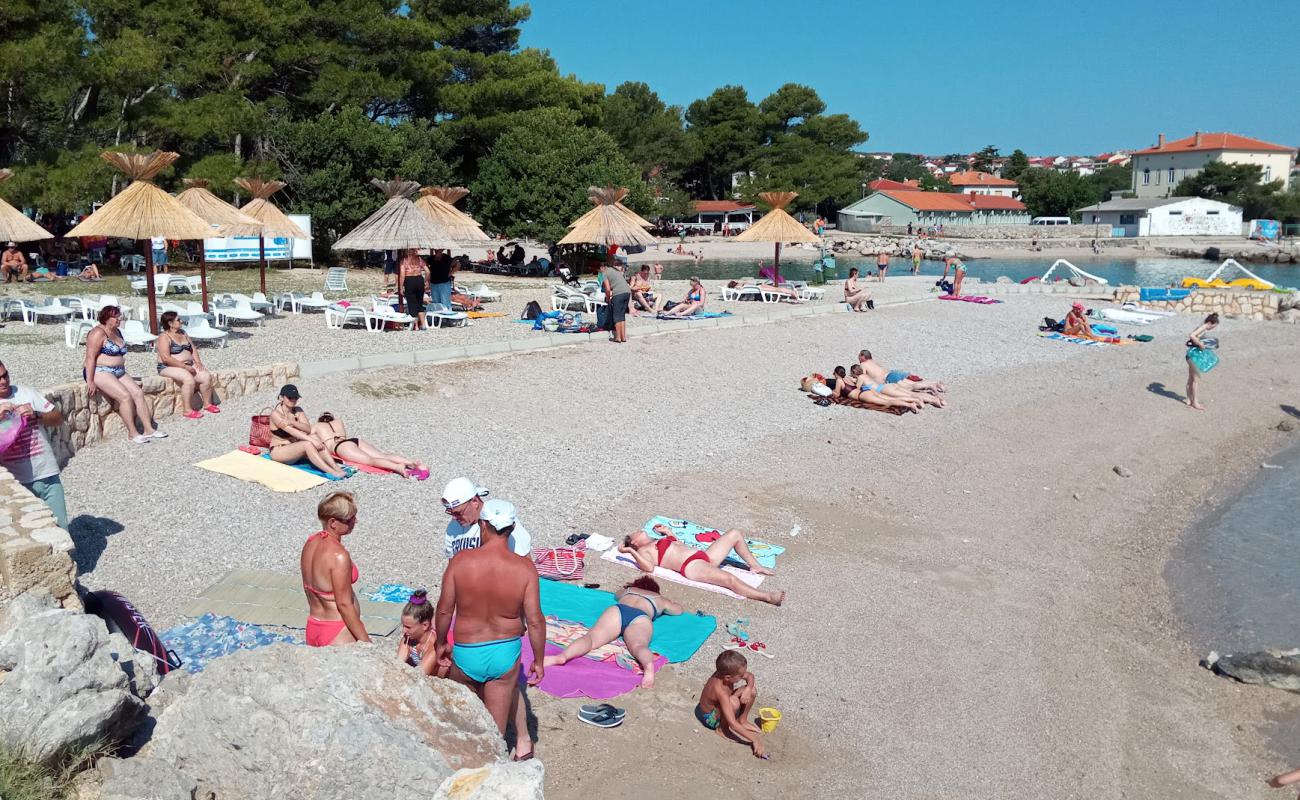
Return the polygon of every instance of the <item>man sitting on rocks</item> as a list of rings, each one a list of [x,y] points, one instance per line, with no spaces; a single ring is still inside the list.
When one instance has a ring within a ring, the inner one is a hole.
[[[18,482],[40,499],[50,508],[59,527],[68,529],[68,521],[64,491],[60,478],[59,466],[45,428],[57,428],[63,421],[62,414],[39,392],[31,388],[14,385],[11,381],[8,368],[0,361],[0,438],[9,438],[3,434],[13,425],[22,426],[16,437],[0,455],[0,464],[12,474]]]

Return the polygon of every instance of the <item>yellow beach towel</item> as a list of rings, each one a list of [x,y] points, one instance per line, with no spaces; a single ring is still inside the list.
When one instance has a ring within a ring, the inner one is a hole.
[[[246,481],[258,483],[274,491],[281,492],[297,492],[313,488],[327,482],[325,478],[267,459],[234,449],[226,454],[196,463],[197,467]]]

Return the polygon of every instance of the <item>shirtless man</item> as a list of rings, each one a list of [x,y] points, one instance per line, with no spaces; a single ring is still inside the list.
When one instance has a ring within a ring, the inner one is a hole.
[[[484,503],[479,518],[481,543],[477,548],[464,550],[451,559],[444,573],[436,615],[436,651],[439,664],[449,668],[449,677],[467,686],[481,699],[504,737],[507,721],[513,717],[520,694],[516,687],[520,667],[521,637],[526,631],[534,658],[529,673],[529,685],[536,685],[543,679],[546,624],[540,606],[538,573],[531,559],[516,555],[509,547],[509,537],[517,519],[513,504],[494,498]],[[448,641],[453,616],[456,620],[456,641],[453,647]],[[532,752],[522,756],[516,753],[515,761],[533,758]]]
[[[887,370],[882,366],[875,362],[870,351],[865,349],[859,352],[858,361],[862,368],[864,374],[870,382],[887,385],[893,384],[915,393],[926,393],[935,394],[945,392],[946,388],[943,383],[936,381],[908,381],[909,372],[905,370]]]
[[[0,256],[0,270],[4,276],[4,283],[14,282],[15,277],[19,283],[28,279],[28,265],[25,257],[15,242],[10,241]]]
[[[662,301],[655,298],[650,281],[650,265],[644,263],[638,272],[633,275],[630,281],[631,301],[628,312],[636,314],[639,308],[652,315],[658,312],[658,306]]]
[[[732,530],[722,534],[704,552],[680,543],[666,526],[658,525],[653,529],[663,537],[655,539],[641,530],[625,538],[618,548],[619,552],[629,555],[643,572],[653,573],[656,566],[679,573],[687,579],[722,587],[746,598],[759,600],[780,606],[786,597],[786,591],[768,592],[755,589],[719,567],[733,549],[756,575],[773,575],[773,570],[762,567],[754,557],[740,531]]]

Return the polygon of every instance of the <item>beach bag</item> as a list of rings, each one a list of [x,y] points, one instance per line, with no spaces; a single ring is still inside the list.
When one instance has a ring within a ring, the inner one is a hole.
[[[535,301],[529,301],[526,306],[521,316],[521,319],[528,320],[535,320],[539,318],[543,312],[539,302]]]
[[[250,447],[270,448],[270,417],[268,408],[262,413],[252,415],[248,440]]]
[[[610,322],[611,317],[608,305],[599,305],[596,310],[596,327],[600,330],[612,330],[613,326]]]
[[[582,580],[584,571],[585,541],[581,541],[574,547],[540,548],[532,549],[532,558],[540,577],[555,580]]]

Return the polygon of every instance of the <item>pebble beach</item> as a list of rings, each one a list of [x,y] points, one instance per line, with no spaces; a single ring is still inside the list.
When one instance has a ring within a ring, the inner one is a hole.
[[[573,724],[573,702],[530,693],[550,798],[609,794],[762,797],[777,795],[928,797],[1269,797],[1262,778],[1282,766],[1267,747],[1262,712],[1296,714],[1300,701],[1268,690],[1234,685],[1200,670],[1172,612],[1162,569],[1184,526],[1286,438],[1272,428],[1300,388],[1296,327],[1228,319],[1221,328],[1224,362],[1203,384],[1207,412],[1192,412],[1175,399],[1186,377],[1182,343],[1194,320],[1172,316],[1145,329],[1156,341],[1127,347],[1080,347],[1035,336],[1041,316],[1064,317],[1067,298],[1024,294],[992,306],[931,302],[923,280],[891,279],[876,296],[898,301],[866,314],[830,313],[772,323],[650,336],[449,364],[336,374],[300,381],[305,410],[340,415],[354,434],[427,462],[433,475],[427,483],[360,474],[341,485],[357,494],[362,519],[349,544],[366,586],[396,581],[435,590],[444,565],[439,491],[448,478],[467,474],[516,504],[537,546],[557,545],[573,532],[621,535],[657,513],[742,529],[788,548],[768,585],[791,593],[780,609],[668,585],[668,596],[727,621],[744,616],[775,658],[750,658],[762,702],[785,713],[763,763],[690,722],[690,709],[725,637],[718,633],[692,661],[664,670],[655,689],[621,697],[629,721],[612,731]],[[232,399],[219,415],[168,424],[171,438],[142,447],[111,441],[79,454],[63,472],[82,582],[125,592],[160,630],[176,623],[183,604],[232,568],[293,572],[324,488],[284,495],[190,466],[244,442],[250,415],[275,402],[270,394]],[[469,328],[410,333],[326,330],[320,315],[283,315],[202,355],[215,368],[528,337],[533,331],[513,321],[530,298],[549,306],[550,282],[473,277],[503,291],[502,318],[481,319]],[[948,407],[900,417],[841,407],[819,408],[797,389],[800,376],[851,362],[865,346],[883,363],[948,383]],[[4,361],[18,382],[46,386],[75,378],[83,351],[64,348],[60,326],[7,324]],[[586,579],[612,589],[635,575],[593,558]],[[152,355],[134,353],[127,362],[133,373],[152,374]],[[738,317],[762,309],[763,303],[726,303]],[[685,282],[664,282],[669,297],[685,294]]]

